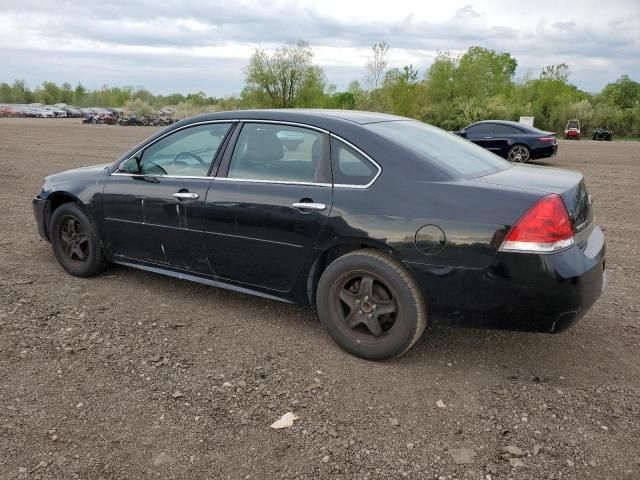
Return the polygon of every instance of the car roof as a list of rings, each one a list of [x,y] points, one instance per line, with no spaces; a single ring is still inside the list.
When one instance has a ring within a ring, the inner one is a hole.
[[[383,113],[346,110],[314,109],[256,109],[252,110],[239,110],[211,113],[189,118],[189,123],[200,121],[204,121],[222,119],[245,119],[268,120],[300,122],[320,126],[334,121],[336,124],[344,122],[361,125],[388,121],[411,120],[403,117]]]
[[[526,129],[531,127],[528,126],[528,125],[513,121],[503,120],[484,120],[475,123],[472,125],[488,123],[495,124],[499,124],[504,125],[513,126]]]

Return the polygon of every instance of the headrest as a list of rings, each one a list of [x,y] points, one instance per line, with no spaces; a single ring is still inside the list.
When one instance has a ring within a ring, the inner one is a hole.
[[[252,157],[259,157],[264,161],[270,161],[282,159],[284,153],[282,145],[276,134],[269,130],[254,130],[250,135],[247,141],[247,153]]]

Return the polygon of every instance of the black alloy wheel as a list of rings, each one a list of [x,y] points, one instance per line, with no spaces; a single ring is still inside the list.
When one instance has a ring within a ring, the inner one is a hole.
[[[75,276],[86,277],[98,274],[106,268],[107,264],[97,230],[90,217],[80,205],[75,203],[65,203],[54,210],[50,221],[49,234],[53,251],[58,261],[67,272]]]
[[[325,269],[320,278],[317,290],[316,303],[320,320],[327,331],[338,345],[353,355],[372,360],[388,359],[402,355],[420,338],[426,326],[426,310],[421,292],[406,268],[392,257],[378,250],[364,249],[348,253],[336,259]]]

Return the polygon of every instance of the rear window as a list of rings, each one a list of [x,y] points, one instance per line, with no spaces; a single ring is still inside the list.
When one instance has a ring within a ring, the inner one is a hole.
[[[400,144],[424,157],[429,162],[449,172],[455,176],[470,178],[487,175],[510,168],[510,163],[494,154],[462,138],[438,128],[416,121],[402,121],[383,122],[366,125],[366,127],[385,138]]]

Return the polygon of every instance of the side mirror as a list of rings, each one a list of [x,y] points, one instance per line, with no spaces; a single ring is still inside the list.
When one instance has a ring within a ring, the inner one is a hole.
[[[141,173],[141,168],[140,159],[136,156],[137,157],[132,157],[120,164],[118,170],[124,173],[137,174]]]
[[[463,129],[458,131],[457,130],[456,134],[461,137],[466,138],[467,134],[466,130]]]

